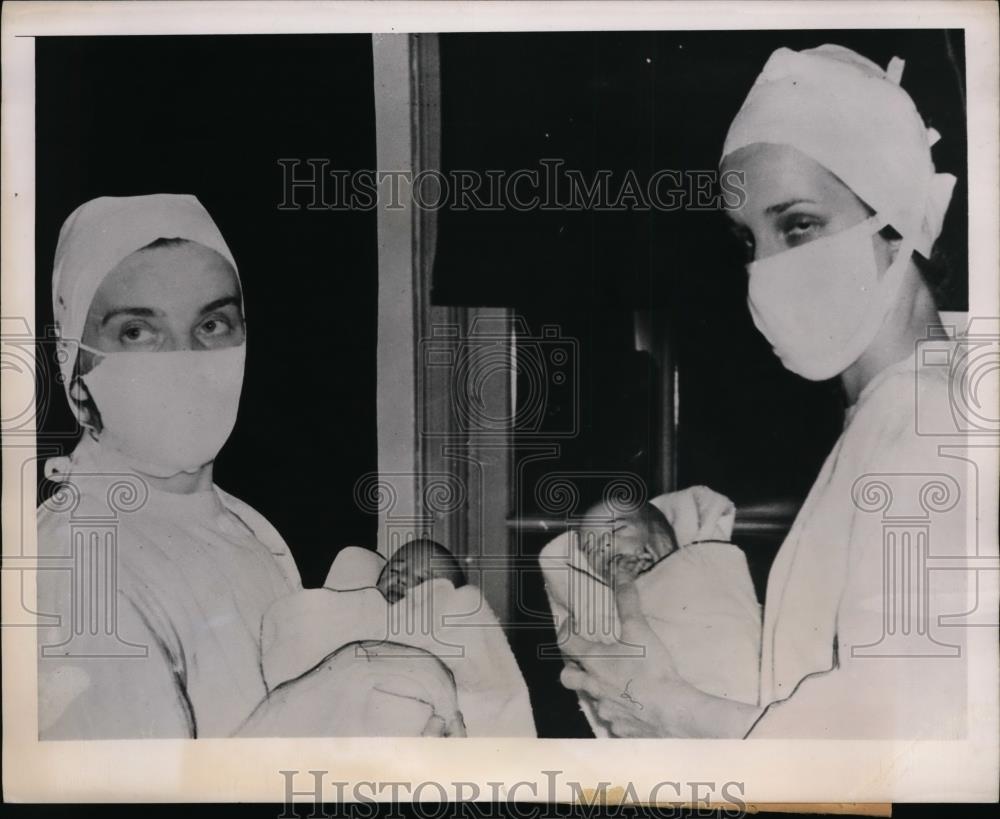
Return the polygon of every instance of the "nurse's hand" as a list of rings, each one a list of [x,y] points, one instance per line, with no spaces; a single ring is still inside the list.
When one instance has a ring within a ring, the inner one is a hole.
[[[621,642],[611,645],[594,643],[572,634],[564,635],[563,652],[568,661],[560,676],[564,686],[588,698],[600,720],[606,724],[611,734],[618,737],[743,737],[759,712],[756,707],[705,694],[682,679],[667,648],[652,630],[641,610],[639,597],[630,573],[623,566],[616,574],[615,592],[621,630]]]
[[[564,686],[584,696],[591,702],[598,717],[606,725],[613,736],[638,737],[662,737],[671,735],[659,712],[659,702],[673,686],[681,682],[667,649],[651,629],[639,605],[639,599],[634,583],[634,574],[626,561],[618,559],[614,561],[615,596],[621,630],[621,641],[614,644],[594,643],[572,633],[568,617],[562,637],[562,651],[568,662],[560,677]]]
[[[449,721],[437,714],[433,714],[429,719],[423,730],[421,736],[426,737],[467,737],[467,732],[461,712],[456,712],[456,715]]]

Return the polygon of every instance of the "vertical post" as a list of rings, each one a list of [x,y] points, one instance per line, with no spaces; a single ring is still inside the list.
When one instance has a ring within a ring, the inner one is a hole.
[[[655,340],[654,360],[657,366],[657,393],[660,399],[656,418],[659,440],[656,474],[658,486],[651,488],[651,495],[677,490],[677,424],[679,409],[678,375],[670,332],[662,327],[665,317],[662,312],[652,311],[649,315],[649,320],[653,326],[649,333]]]
[[[378,469],[384,480],[394,483],[393,476],[406,476],[395,493],[392,510],[379,507],[378,548],[383,555],[388,551],[386,516],[390,511],[394,517],[416,518],[418,511],[418,490],[414,478],[419,472],[417,437],[417,365],[416,346],[418,314],[414,272],[414,213],[406,177],[413,178],[414,136],[412,128],[411,39],[405,34],[373,34],[373,53],[377,171],[392,174],[389,180],[378,185],[378,310],[377,355],[378,381],[376,402]]]
[[[469,491],[466,463],[448,455],[448,444],[457,434],[452,409],[454,362],[457,345],[461,344],[462,308],[433,305],[431,296],[437,240],[437,210],[417,205],[414,214],[414,274],[417,356],[416,444],[420,469],[416,483],[432,536],[457,553],[467,553],[467,541],[463,527]],[[440,71],[438,34],[414,34],[409,36],[410,45],[411,121],[415,173],[440,170],[441,163]],[[437,192],[422,189],[416,201],[432,204]],[[437,352],[447,352],[452,365],[443,366]]]
[[[511,538],[506,523],[512,504],[511,464],[513,459],[512,421],[494,421],[514,418],[513,388],[516,337],[511,326],[510,312],[503,308],[474,308],[468,310],[463,334],[469,357],[479,359],[479,365],[464,371],[469,378],[477,368],[481,374],[495,344],[504,345],[500,359],[506,361],[508,369],[492,377],[478,379],[478,389],[469,382],[456,381],[455,387],[465,391],[466,396],[476,395],[477,403],[475,414],[464,417],[466,433],[461,440],[465,450],[466,480],[477,491],[469,491],[465,523],[467,549],[470,565],[478,571],[475,578],[501,623],[509,622],[512,599],[512,570],[517,572],[510,559],[512,549]]]
[[[511,412],[511,383],[490,378],[471,418],[466,407],[470,373],[463,365],[476,362],[482,347],[496,344],[498,332],[506,345],[512,345],[508,310],[435,306],[430,298],[437,239],[437,212],[431,207],[419,207],[418,202],[436,198],[431,185],[414,191],[412,184],[422,172],[440,170],[440,76],[437,34],[377,35],[373,35],[377,155],[378,171],[404,181],[395,190],[384,181],[379,186],[379,268],[377,425],[378,429],[378,486],[360,494],[378,504],[380,553],[388,554],[406,532],[431,536],[455,551],[471,570],[471,580],[483,586],[487,599],[503,621],[510,607],[509,540],[505,522],[509,507],[510,431],[483,424],[483,419],[507,418]],[[486,325],[485,339],[474,328]]]

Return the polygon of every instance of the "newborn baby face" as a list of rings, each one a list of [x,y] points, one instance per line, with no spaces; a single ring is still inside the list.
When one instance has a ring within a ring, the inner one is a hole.
[[[578,531],[580,545],[593,572],[604,581],[610,583],[616,562],[633,577],[649,569],[661,559],[676,550],[678,546],[673,528],[659,509],[648,503],[628,512],[616,511],[602,502],[588,510]]]
[[[458,562],[449,550],[433,540],[424,538],[409,541],[398,549],[390,558],[380,573],[376,586],[389,603],[395,603],[404,598],[409,590],[429,580],[439,578],[449,580],[457,589],[465,584],[464,574]]]

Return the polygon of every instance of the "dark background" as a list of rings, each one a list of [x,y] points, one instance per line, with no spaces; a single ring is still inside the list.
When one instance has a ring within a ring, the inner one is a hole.
[[[354,506],[352,488],[359,475],[376,469],[375,393],[377,268],[376,212],[279,211],[283,193],[280,159],[330,158],[331,166],[350,170],[376,167],[371,36],[346,35],[40,38],[36,42],[36,293],[37,327],[51,326],[51,266],[60,224],[78,204],[97,196],[164,192],[196,194],[216,221],[239,265],[247,312],[248,354],[243,394],[236,429],[216,462],[216,482],[266,516],[289,543],[307,585],[320,585],[338,546],[375,543],[375,518]],[[69,410],[57,395],[42,428],[53,434],[70,424]]]

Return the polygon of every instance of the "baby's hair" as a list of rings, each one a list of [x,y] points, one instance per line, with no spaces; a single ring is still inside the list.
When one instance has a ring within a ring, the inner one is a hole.
[[[657,530],[657,534],[667,539],[671,544],[672,551],[678,549],[680,544],[677,539],[676,532],[663,512],[659,508],[652,504],[648,504],[645,511],[648,515],[648,519],[652,527]]]
[[[580,532],[590,525],[589,517],[596,516],[602,525],[609,525],[613,519],[624,520],[631,518],[639,519],[643,523],[649,525],[657,536],[666,539],[671,545],[671,550],[676,550],[680,546],[673,527],[663,512],[653,504],[646,502],[624,506],[620,509],[614,509],[605,503],[597,504],[589,509],[585,518],[573,526]]]
[[[431,560],[430,568],[432,576],[436,578],[447,579],[456,589],[466,585],[467,581],[465,574],[456,557],[445,547],[439,543],[429,538],[418,538],[407,542],[400,549],[422,549],[430,552]]]
[[[192,240],[181,237],[161,237],[140,248],[139,250],[148,250],[169,247],[174,247],[183,246],[192,243]]]

